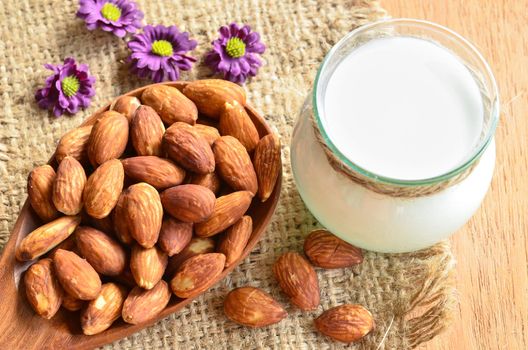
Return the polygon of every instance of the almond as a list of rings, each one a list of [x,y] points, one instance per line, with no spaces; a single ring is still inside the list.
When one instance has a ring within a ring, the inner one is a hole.
[[[194,237],[186,247],[179,253],[171,257],[168,264],[165,275],[172,278],[183,262],[196,255],[210,253],[214,252],[215,248],[215,243],[211,238],[206,238]]]
[[[163,215],[163,209],[159,195],[155,188],[145,183],[139,183],[129,187],[126,191],[126,220],[128,220],[128,229],[131,236],[142,246],[146,248],[151,248],[157,242],[162,223]]]
[[[63,294],[62,288],[56,278],[51,259],[42,259],[29,267],[24,276],[24,280],[27,298],[30,304],[37,314],[46,319],[52,318],[57,312],[61,305]]]
[[[192,184],[187,184],[170,188],[164,191],[161,195],[161,201],[166,212],[180,221],[194,223],[203,221],[210,217],[213,212],[216,200],[215,195],[212,191],[205,187]]]
[[[21,241],[16,250],[16,258],[20,261],[28,261],[39,257],[49,251],[70,236],[79,224],[81,220],[80,216],[66,216],[54,220],[36,229],[29,234]]]
[[[81,309],[84,305],[85,302],[81,300],[75,298],[69,295],[68,293],[64,292],[63,296],[62,305],[60,305],[66,309],[66,310],[71,311],[77,311]]]
[[[162,144],[163,136],[165,132],[165,128],[161,119],[154,109],[149,106],[141,106],[136,111],[130,125],[130,131],[132,144],[138,155],[143,156],[160,156],[162,153]]]
[[[79,214],[82,208],[83,204],[82,198],[84,187],[86,183],[86,174],[81,164],[74,158],[70,156],[66,156],[60,163],[57,171],[53,187],[52,199],[55,206],[59,211],[67,215],[75,215]]]
[[[287,316],[287,313],[282,306],[267,293],[258,288],[250,287],[240,287],[229,292],[224,301],[224,314],[231,320],[242,325],[255,328],[268,326],[279,322]]]
[[[114,210],[113,214],[113,218],[114,228],[116,236],[121,242],[129,245],[133,243],[134,241],[130,233],[129,225],[129,221],[127,215],[127,209],[126,205],[127,197],[127,193],[125,190],[120,196]]]
[[[69,156],[73,157],[81,163],[84,164],[88,161],[87,148],[88,142],[93,126],[89,125],[76,128],[70,131],[63,135],[58,144],[54,156],[57,162],[60,163],[64,157]]]
[[[159,246],[169,257],[181,252],[190,242],[193,234],[193,227],[192,223],[185,223],[172,218],[167,218],[163,220],[158,243]]]
[[[205,291],[214,284],[224,269],[225,261],[225,255],[217,253],[210,253],[206,254],[200,254],[186,260],[180,267],[171,281],[171,288],[174,294],[181,298],[188,298],[193,297]]]
[[[220,240],[218,244],[217,252],[222,253],[226,256],[226,267],[231,266],[241,255],[248,242],[252,232],[252,218],[249,216],[244,216],[227,230]]]
[[[253,162],[258,181],[258,195],[262,202],[265,202],[270,196],[273,191],[279,175],[282,169],[281,162],[281,146],[278,137],[274,134],[268,134],[261,139],[256,147],[254,154]]]
[[[212,149],[206,139],[200,136],[194,129],[189,127],[183,123],[175,123],[168,128],[164,136],[165,147],[169,157],[174,160],[177,164],[189,171],[202,174],[213,172],[215,168],[215,161]]]
[[[314,321],[315,326],[318,331],[336,340],[346,343],[357,342],[373,330],[375,324],[371,313],[361,305],[344,304],[325,311],[316,319]]]
[[[130,268],[137,285],[145,289],[151,289],[160,281],[165,271],[167,264],[168,258],[166,254],[156,247],[148,248],[146,249],[138,245],[134,245],[132,248],[130,262]]]
[[[183,169],[168,160],[154,156],[140,156],[124,159],[122,161],[123,167],[126,175],[133,180],[141,182],[145,182],[151,185],[157,189],[163,189],[181,184],[185,180],[186,173]]]
[[[47,253],[47,257],[48,257],[52,259],[56,251],[60,249],[71,251],[77,253],[75,254],[79,254],[76,243],[75,236],[76,235],[70,235],[70,236],[60,243]]]
[[[303,257],[296,253],[289,252],[282,255],[275,263],[273,267],[273,273],[281,288],[284,293],[289,296],[291,302],[301,309],[306,311],[316,309],[320,301],[320,295],[317,276],[312,266]]]
[[[195,103],[200,113],[212,118],[218,119],[226,102],[230,102],[237,101],[239,104],[244,105],[246,101],[246,97],[244,89],[235,83],[220,79],[209,79],[207,80],[200,80],[188,83],[183,90],[184,94]]]
[[[81,258],[75,253],[68,251],[59,249],[55,254],[53,260],[55,271],[58,279],[65,291],[75,298],[82,300],[91,300],[96,298],[100,291],[101,287],[101,281],[98,274],[90,264],[85,260]]]
[[[246,149],[249,152],[253,151],[259,141],[259,134],[250,117],[243,106],[236,101],[234,101],[225,103],[224,108],[220,116],[219,130],[222,135],[229,135],[237,138]]]
[[[124,183],[124,172],[123,167],[120,161],[116,159],[112,159],[102,164],[91,174],[86,183],[83,195],[85,211],[91,216],[95,218],[100,219],[107,217],[115,206],[122,190]]]
[[[53,203],[52,197],[53,191],[53,185],[56,175],[54,169],[49,165],[44,165],[36,168],[31,171],[28,177],[27,189],[29,201],[33,209],[36,213],[44,222],[48,222],[58,217],[59,213]]]
[[[110,109],[122,114],[127,118],[129,122],[132,121],[133,116],[138,107],[141,106],[141,102],[137,97],[131,96],[121,96],[112,102]]]
[[[212,146],[214,143],[220,136],[218,129],[214,128],[214,127],[202,124],[195,124],[193,128],[197,133],[205,139],[206,139],[208,143]]]
[[[170,300],[171,294],[168,286],[165,281],[161,280],[151,290],[144,290],[139,287],[135,287],[128,295],[124,303],[122,311],[122,317],[124,321],[130,324],[137,324],[146,322],[152,319],[164,309]]]
[[[220,179],[215,172],[205,174],[192,174],[189,179],[189,183],[202,186],[207,188],[211,190],[215,195],[219,193],[221,185]]]
[[[348,267],[362,263],[363,259],[362,250],[338,238],[326,230],[315,230],[306,237],[304,244],[304,252],[312,264],[319,267],[330,269]]]
[[[121,114],[114,111],[106,111],[98,121],[94,125],[88,142],[87,149],[88,156],[92,165],[97,166],[111,159],[118,158],[123,154],[127,145],[129,130],[129,124],[127,118]]]
[[[87,226],[80,226],[75,230],[76,244],[81,254],[92,266],[97,272],[103,275],[112,276],[118,275],[124,270],[126,261],[126,254],[124,249],[115,241],[103,232]]]
[[[221,136],[215,143],[213,148],[217,171],[220,176],[229,186],[235,190],[246,190],[256,195],[258,189],[256,173],[248,153],[242,144],[235,138],[231,136]]]
[[[221,232],[235,223],[243,216],[251,204],[252,198],[252,194],[247,191],[239,191],[217,198],[215,204],[213,214],[205,221],[195,225],[195,233],[201,237],[209,237]]]
[[[184,95],[176,88],[162,85],[155,85],[145,89],[141,97],[143,103],[153,108],[167,125],[171,125],[176,122],[182,122],[190,124],[194,124],[198,117],[198,112],[195,104]]]
[[[121,316],[123,304],[127,294],[126,289],[123,287],[114,283],[107,283],[102,285],[100,293],[94,300],[90,301],[81,314],[81,324],[84,335],[92,335],[100,333],[109,328],[115,320],[116,320]]]

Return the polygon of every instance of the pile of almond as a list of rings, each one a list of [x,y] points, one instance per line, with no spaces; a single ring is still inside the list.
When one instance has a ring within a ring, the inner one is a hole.
[[[27,298],[36,313],[47,319],[52,318],[61,306],[70,311],[79,310],[83,332],[88,335],[101,333],[120,317],[127,323],[138,324],[152,319],[166,307],[173,293],[177,298],[190,298],[202,293],[214,283],[225,268],[235,264],[241,256],[252,233],[252,218],[246,214],[255,196],[265,202],[272,192],[280,172],[280,146],[278,138],[273,133],[261,138],[244,106],[246,97],[243,88],[223,80],[203,80],[187,84],[182,91],[166,85],[154,85],[145,89],[140,97],[125,96],[115,100],[110,109],[98,115],[94,124],[77,128],[64,135],[58,144],[52,164],[35,168],[28,177],[28,195],[31,206],[44,224],[25,237],[16,248],[16,258],[20,261],[39,259],[25,273],[24,282]]]
[[[352,266],[362,263],[363,255],[361,250],[347,243],[325,230],[317,230],[310,233],[305,240],[304,251],[309,261],[299,254],[294,252],[288,252],[279,257],[273,267],[273,273],[282,291],[288,296],[291,303],[303,311],[309,311],[317,309],[320,303],[320,294],[317,275],[312,265],[327,269],[343,268]],[[252,287],[242,287],[233,290],[228,294],[224,302],[224,312],[229,319],[242,325],[250,327],[262,327],[277,323],[287,317],[287,313],[282,306],[267,293],[260,289]],[[356,304],[345,304],[327,310],[314,320],[315,327],[320,332],[336,340],[347,343],[357,342],[373,330],[374,322],[372,314],[363,306]]]

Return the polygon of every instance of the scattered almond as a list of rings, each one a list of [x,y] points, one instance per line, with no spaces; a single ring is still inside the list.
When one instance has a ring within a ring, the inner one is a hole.
[[[66,292],[76,299],[85,300],[91,300],[96,298],[100,291],[101,287],[101,281],[98,274],[90,264],[85,260],[81,258],[75,253],[68,251],[59,249],[56,252],[53,259],[53,263],[56,275],[60,283]]]
[[[84,187],[87,181],[84,169],[80,163],[74,158],[70,156],[66,156],[59,164],[54,182],[52,198],[55,206],[59,211],[67,215],[75,215],[79,214],[82,208],[83,204],[82,198]]]
[[[152,319],[160,313],[166,306],[170,300],[171,294],[168,286],[165,281],[161,280],[150,290],[145,290],[139,287],[135,287],[128,295],[124,303],[122,311],[122,317],[124,321],[130,324],[137,324],[146,322]]]
[[[166,212],[180,221],[194,223],[203,221],[210,217],[214,209],[216,199],[214,193],[206,187],[192,184],[186,184],[166,189],[161,195],[161,201]]]
[[[241,255],[248,242],[252,232],[252,218],[249,216],[244,216],[227,230],[218,243],[217,251],[224,254],[226,257],[226,267],[232,266]]]
[[[363,259],[362,250],[338,238],[326,230],[315,230],[306,237],[304,244],[304,252],[312,264],[319,267],[330,269],[348,267],[362,263]]]
[[[192,223],[185,223],[169,217],[168,217],[163,220],[158,242],[160,248],[170,257],[181,252],[190,242],[193,234],[193,227]]]
[[[213,284],[223,271],[225,264],[225,255],[217,253],[209,253],[207,254],[201,254],[190,258],[182,264],[176,273],[170,284],[172,290],[175,295],[181,298],[188,298],[193,297],[205,291]]]
[[[168,258],[166,254],[156,247],[148,248],[146,249],[138,245],[134,245],[132,248],[130,262],[130,268],[137,285],[145,289],[151,289],[160,281],[165,271],[167,264]]]
[[[89,138],[87,148],[87,153],[91,163],[95,166],[102,164],[109,160],[120,157],[123,153],[126,147],[128,141],[129,125],[127,118],[121,114],[114,111],[107,111],[102,114],[102,116],[94,125]]]
[[[53,185],[56,175],[55,170],[49,165],[44,165],[36,168],[31,171],[28,177],[27,189],[30,205],[37,214],[44,222],[48,222],[58,217],[59,213],[52,201],[53,191]]]
[[[63,292],[62,288],[56,278],[51,259],[42,259],[29,267],[24,276],[24,280],[27,299],[36,313],[46,319],[52,318],[56,313],[60,307],[62,302]]]
[[[274,134],[268,134],[260,140],[255,149],[253,162],[258,181],[258,195],[262,202],[265,202],[270,196],[274,188],[281,170],[281,146],[278,137]]]
[[[154,85],[144,90],[141,97],[143,103],[153,108],[160,116],[165,124],[170,125],[176,122],[182,122],[194,125],[198,117],[198,112],[195,104],[184,95],[176,88],[162,85]]]
[[[224,312],[227,317],[237,323],[246,326],[255,328],[268,326],[279,322],[287,316],[287,313],[282,306],[267,293],[257,288],[251,287],[240,287],[229,292],[224,301]]]
[[[316,319],[314,321],[315,326],[318,331],[336,340],[347,343],[357,342],[373,330],[374,326],[374,321],[371,313],[361,305],[344,304],[325,311]]]
[[[227,102],[237,101],[240,105],[245,105],[246,97],[244,89],[238,85],[229,81],[218,79],[209,79],[207,80],[201,80],[188,83],[183,90],[184,94],[195,103],[201,113],[211,118],[218,119],[225,104]]]
[[[126,254],[124,249],[115,241],[103,232],[87,226],[80,226],[75,230],[76,244],[81,254],[92,266],[97,272],[103,275],[112,276],[118,275],[124,270],[126,261]]]
[[[102,164],[91,174],[86,183],[83,194],[84,204],[84,208],[89,215],[95,218],[100,219],[108,216],[117,203],[124,184],[124,172],[123,167],[120,161],[116,159],[112,159]]]
[[[235,190],[244,190],[256,194],[258,187],[256,174],[249,155],[243,145],[235,138],[231,136],[221,136],[215,143],[213,147],[214,155],[217,169],[220,176],[229,186]]]
[[[93,300],[89,302],[81,314],[81,324],[84,335],[92,335],[100,333],[109,328],[115,320],[117,320],[121,315],[124,301],[127,295],[126,289],[123,287],[114,283],[107,283],[102,285],[99,295]]]
[[[281,288],[284,293],[289,296],[291,302],[301,309],[307,311],[316,309],[319,305],[320,299],[320,295],[317,276],[312,266],[303,257],[296,253],[289,252],[282,255],[275,263],[273,267],[273,273]]]

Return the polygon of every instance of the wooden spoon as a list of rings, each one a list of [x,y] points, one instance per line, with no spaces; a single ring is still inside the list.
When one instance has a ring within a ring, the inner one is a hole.
[[[114,341],[127,336],[153,324],[157,321],[181,309],[195,298],[180,299],[173,295],[169,304],[156,318],[142,324],[132,325],[125,323],[120,319],[113,324],[109,329],[97,335],[87,336],[81,332],[79,312],[69,312],[62,308],[51,320],[43,319],[33,311],[26,299],[24,287],[24,283],[20,283],[22,275],[31,263],[20,263],[15,260],[15,247],[30,232],[42,224],[26,200],[19,215],[9,240],[0,259],[0,349],[22,349],[26,350],[47,349],[91,349]],[[232,265],[224,270],[215,283],[222,279],[236,267],[248,255],[264,233],[270,221],[279,200],[282,174],[281,174],[269,199],[262,204],[258,198],[254,199],[248,213],[253,218],[253,231],[249,241],[240,258]],[[247,111],[254,123],[261,137],[272,132],[270,128],[262,117],[250,106],[246,106]],[[83,125],[93,124],[97,115],[110,107],[107,105],[99,110],[90,118],[85,121]],[[185,82],[160,83],[181,89],[185,86]],[[146,86],[124,94],[139,97]]]

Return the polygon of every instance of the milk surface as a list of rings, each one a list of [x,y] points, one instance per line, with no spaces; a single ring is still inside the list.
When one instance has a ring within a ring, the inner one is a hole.
[[[375,174],[396,179],[409,180],[425,179],[440,175],[454,169],[467,159],[477,145],[483,125],[483,107],[481,94],[477,84],[469,71],[454,54],[437,44],[421,39],[409,37],[391,37],[372,40],[351,52],[338,66],[330,78],[326,91],[318,102],[323,111],[320,115],[325,131],[334,144],[350,161]]]

